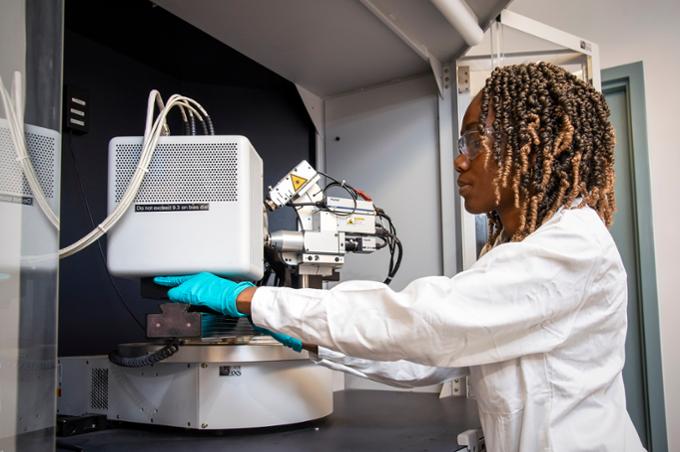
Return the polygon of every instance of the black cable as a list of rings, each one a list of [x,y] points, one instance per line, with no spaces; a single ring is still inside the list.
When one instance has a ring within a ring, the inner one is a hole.
[[[273,271],[272,268],[271,264],[267,261],[265,259],[264,266],[265,269],[263,273],[263,277],[258,281],[254,284],[258,287],[262,286],[266,286],[268,282]]]
[[[208,127],[208,126],[205,120],[204,120],[200,121],[200,122],[204,132],[204,135],[210,135],[210,133]]]
[[[400,267],[403,256],[403,246],[398,238],[396,228],[390,216],[385,213],[383,209],[376,207],[376,215],[381,221],[383,220],[387,221],[388,229],[387,229],[380,223],[376,225],[377,227],[378,236],[386,242],[382,247],[387,246],[390,254],[390,258],[387,277],[384,281],[385,284],[390,284]]]
[[[204,120],[206,121],[210,135],[215,135],[214,125],[213,124],[212,120],[208,114],[204,114]]]
[[[71,451],[80,452],[85,452],[85,449],[80,446],[68,443],[62,440],[58,439],[56,441],[56,449],[63,449]]]
[[[72,158],[74,171],[77,179],[82,199],[83,199],[90,222],[93,228],[97,228],[95,224],[89,203],[87,199],[78,167],[76,158],[72,143],[72,133],[70,130],[67,135],[67,146]],[[100,240],[97,240],[97,244],[101,260],[111,285],[115,292],[118,299],[135,322],[145,334],[146,330],[142,323],[139,321],[125,301],[114,280],[108,269],[102,245]]]
[[[326,184],[320,191],[323,195],[323,201],[299,203],[290,201],[286,204],[294,208],[297,212],[299,207],[312,206],[324,211],[329,212],[341,217],[348,217],[356,213],[358,206],[358,194],[356,189],[344,181],[342,182],[322,172],[317,170],[317,173],[331,181],[331,183]],[[327,198],[326,191],[334,186],[339,186],[349,194],[353,201],[353,209],[349,212],[343,212],[329,208],[327,204]],[[298,213],[298,222],[299,220],[299,211]],[[318,192],[317,193],[311,196],[316,196]]]
[[[189,109],[189,113],[190,129],[191,135],[196,135],[196,121],[192,112]]]
[[[326,201],[326,210],[333,213],[338,216],[343,217],[348,217],[356,213],[357,208],[358,204],[358,196],[355,190],[349,185],[336,182],[332,182],[326,185],[323,189],[324,201],[326,200],[326,191],[330,188],[337,186],[339,186],[345,190],[349,194],[353,201],[353,209],[349,212],[343,212],[329,208]]]
[[[321,171],[316,172],[330,181],[322,190],[323,196],[323,201],[317,202],[294,203],[287,204],[295,208],[299,223],[299,207],[312,206],[325,211],[330,212],[338,216],[347,217],[355,214],[358,206],[358,201],[359,193],[355,188],[343,181],[341,182]],[[387,276],[384,281],[385,284],[390,284],[400,267],[403,256],[403,246],[401,242],[398,238],[396,228],[391,219],[382,209],[375,207],[377,217],[386,220],[389,229],[378,223],[376,225],[379,231],[376,235],[383,243],[375,248],[377,249],[388,247],[390,257]],[[326,193],[328,189],[338,186],[347,192],[353,200],[354,206],[350,212],[341,212],[328,207]],[[277,286],[280,282],[280,278],[276,273],[274,283]]]
[[[137,357],[126,357],[122,356],[115,351],[109,353],[108,357],[111,362],[122,367],[133,368],[146,367],[162,361],[177,353],[182,342],[178,339],[173,339],[172,341],[164,346],[160,349]]]
[[[191,127],[187,115],[186,117],[186,113],[183,109],[183,107],[180,107],[180,112],[184,126],[185,131],[185,135],[191,135]]]
[[[330,188],[335,186],[339,186],[345,190],[349,194],[353,201],[354,205],[352,211],[348,213],[340,214],[340,212],[330,209],[326,206],[326,210],[335,214],[339,216],[345,217],[353,215],[356,211],[357,207],[358,196],[359,196],[355,188],[348,184],[344,181],[340,182],[340,181],[328,175],[323,172],[317,170],[317,173],[332,181],[324,187],[322,191],[324,195],[324,204],[326,199],[326,191]]]

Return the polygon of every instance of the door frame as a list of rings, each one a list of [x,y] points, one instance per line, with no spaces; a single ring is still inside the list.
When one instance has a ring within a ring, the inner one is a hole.
[[[649,451],[664,452],[668,451],[663,384],[658,303],[651,203],[649,159],[647,138],[643,62],[633,63],[602,70],[602,93],[625,92],[629,125],[629,141],[633,147],[630,157],[632,188],[635,242],[634,246],[638,260],[634,275],[638,282],[638,290],[640,325],[640,349],[642,353],[643,392],[645,397],[646,407],[645,417],[649,443]]]

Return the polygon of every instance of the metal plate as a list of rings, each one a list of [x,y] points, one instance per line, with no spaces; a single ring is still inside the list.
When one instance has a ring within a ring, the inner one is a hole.
[[[176,354],[166,359],[162,363],[233,363],[266,362],[294,360],[309,360],[309,354],[304,351],[299,353],[277,343],[272,339],[263,337],[253,340],[247,345],[203,344],[197,344],[189,343],[182,346]],[[118,345],[118,352],[124,356],[138,356],[155,351],[161,348],[164,344],[140,343],[131,343]]]

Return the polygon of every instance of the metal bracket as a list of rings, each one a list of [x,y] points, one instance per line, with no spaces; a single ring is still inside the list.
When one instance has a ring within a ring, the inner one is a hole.
[[[298,84],[295,84],[296,88],[305,107],[313,123],[318,134],[323,135],[324,129],[324,100],[320,97]]]
[[[201,314],[197,312],[187,312],[188,305],[180,303],[167,303],[159,305],[162,313],[158,314],[147,314],[147,338],[166,338],[171,337],[190,338],[201,337]]]
[[[456,130],[456,120],[453,109],[453,94],[451,89],[453,68],[451,64],[447,64],[442,69],[444,88],[438,100],[438,107],[439,159],[440,185],[441,230],[446,232],[442,234],[442,267],[443,275],[453,277],[458,270],[455,237],[457,228],[455,216],[455,177],[453,163],[455,157],[454,150],[455,145],[454,138],[457,134]]]
[[[500,17],[500,23],[504,25],[527,34],[572,50],[585,55],[591,59],[592,71],[590,79],[593,85],[597,90],[601,90],[599,46],[596,44],[571,34],[526,17],[506,9],[501,12]]]
[[[428,60],[437,85],[440,98],[440,100],[445,98],[446,91],[450,89],[450,76],[448,67],[446,65],[443,69],[441,62],[435,58],[430,56]]]
[[[457,81],[458,93],[461,94],[465,93],[469,93],[470,89],[470,70],[469,66],[457,66]]]
[[[468,397],[468,392],[467,379],[464,375],[453,379],[443,384],[442,389],[439,396],[440,399],[450,397]]]
[[[486,450],[483,434],[482,430],[476,429],[472,429],[458,434],[457,439],[458,445],[466,446],[468,452],[485,452]]]
[[[325,100],[298,84],[296,84],[297,91],[314,125],[316,131],[315,142],[315,152],[314,159],[316,168],[321,171],[325,171]]]
[[[363,5],[406,44],[421,58],[429,64],[435,79],[438,89],[440,97],[443,98],[445,89],[447,89],[446,85],[450,85],[450,81],[445,80],[445,76],[442,70],[442,63],[434,56],[430,52],[426,46],[411,36],[398,22],[394,14],[383,10],[370,0],[360,0]]]

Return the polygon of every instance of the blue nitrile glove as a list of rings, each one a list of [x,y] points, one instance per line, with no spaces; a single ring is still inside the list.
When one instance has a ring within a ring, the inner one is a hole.
[[[290,348],[297,352],[301,352],[303,348],[302,341],[298,339],[284,334],[271,331],[267,329],[256,326],[253,324],[255,331],[268,335],[272,337],[279,342],[285,346]]]
[[[194,275],[178,276],[159,276],[154,278],[154,283],[173,288],[168,291],[168,296],[171,301],[187,303],[192,305],[203,306],[232,317],[245,317],[246,315],[237,311],[236,300],[241,291],[254,286],[251,282],[243,282],[237,283],[228,279],[222,278],[207,272],[203,272]]]

